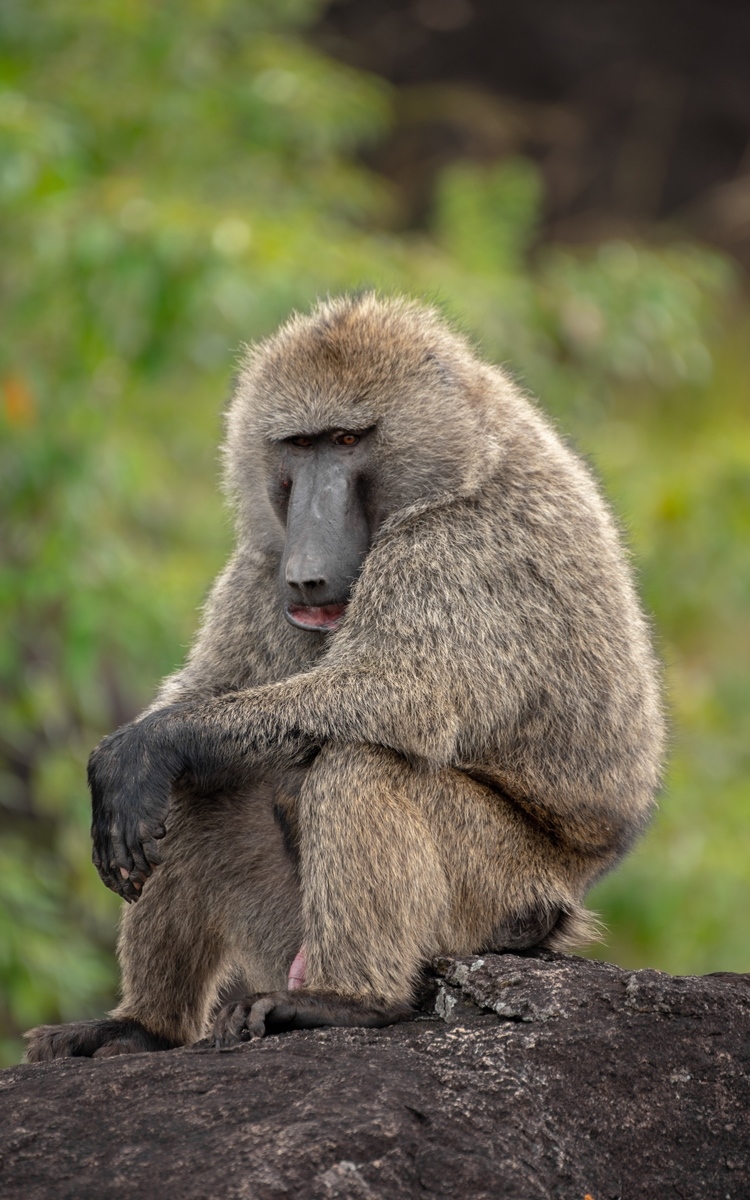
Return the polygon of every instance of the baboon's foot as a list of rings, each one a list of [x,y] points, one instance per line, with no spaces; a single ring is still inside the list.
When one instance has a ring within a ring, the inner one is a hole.
[[[327,1026],[383,1027],[411,1017],[415,1011],[407,1004],[384,1004],[374,1000],[349,998],[330,993],[296,990],[254,995],[229,1002],[220,1009],[214,1023],[211,1039],[218,1049],[269,1034]]]
[[[601,928],[595,914],[590,912],[581,904],[571,900],[560,903],[540,903],[537,908],[529,908],[497,926],[487,950],[500,953],[521,951],[537,947],[562,951],[569,951],[601,939]]]
[[[529,949],[544,944],[546,939],[559,922],[563,914],[560,906],[540,904],[536,909],[532,908],[508,918],[497,926],[493,934],[490,949],[496,952],[510,952]]]
[[[136,1021],[124,1019],[108,1019],[73,1023],[55,1026],[40,1026],[23,1035],[29,1040],[24,1061],[32,1063],[70,1057],[109,1057],[121,1054],[164,1050],[173,1048],[177,1043],[152,1033]]]

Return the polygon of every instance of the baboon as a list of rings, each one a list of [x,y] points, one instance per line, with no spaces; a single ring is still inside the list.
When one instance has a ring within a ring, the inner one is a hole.
[[[29,1034],[29,1060],[168,1048],[210,1036],[219,1046],[274,1031],[328,1024],[383,1025],[410,1013],[421,972],[434,955],[578,945],[590,932],[583,894],[625,852],[648,818],[659,779],[664,733],[657,665],[615,524],[588,469],[502,371],[486,363],[435,311],[411,300],[365,294],[325,301],[246,353],[227,418],[226,471],[237,512],[238,548],[212,590],[201,632],[184,668],[165,681],[151,709],[101,742],[89,760],[95,863],[105,883],[127,900],[120,937],[122,1001],[107,1020],[36,1029]]]

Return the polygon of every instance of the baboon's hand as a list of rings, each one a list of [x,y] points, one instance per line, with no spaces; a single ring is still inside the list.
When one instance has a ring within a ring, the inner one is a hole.
[[[123,727],[104,739],[91,755],[88,766],[88,775],[92,798],[92,817],[93,861],[104,883],[128,901],[137,900],[143,883],[161,861],[157,844],[164,835],[171,785],[186,767],[182,755],[172,747],[158,712],[137,722]]]

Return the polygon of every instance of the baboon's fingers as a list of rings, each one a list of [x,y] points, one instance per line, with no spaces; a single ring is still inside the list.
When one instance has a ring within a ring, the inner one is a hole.
[[[104,884],[123,898],[128,899],[136,895],[135,889],[129,886],[128,878],[132,867],[132,861],[119,828],[113,825],[105,832],[93,830],[94,844],[92,859]],[[121,874],[124,869],[125,875]]]
[[[237,1044],[243,1039],[243,1035],[246,1031],[246,1019],[255,998],[249,997],[243,999],[229,1002],[222,1007],[215,1019],[212,1034],[212,1041],[217,1049]]]
[[[121,874],[124,869],[125,874],[123,878],[129,876],[133,869],[134,863],[122,830],[113,824],[110,835],[111,854],[110,861],[113,871]]]
[[[146,838],[143,842],[143,852],[151,868],[162,865],[163,859],[156,842],[153,838]],[[164,833],[155,836],[163,837],[165,832]]]
[[[133,846],[131,851],[133,863],[133,867],[130,872],[131,881],[136,882],[144,883],[148,877],[152,874],[153,868],[145,849],[146,844],[145,839],[141,845]]]
[[[94,861],[105,885],[127,900],[137,900],[141,888],[161,859],[154,843],[164,836],[171,783],[185,766],[178,755],[160,755],[159,724],[157,720],[155,731],[142,721],[125,727],[102,741],[90,757],[88,771],[92,797],[92,836],[94,843]],[[152,735],[156,740],[155,745],[150,744]]]
[[[92,858],[105,884],[128,901],[138,900],[143,885],[153,872],[154,867],[161,865],[163,860],[153,836],[144,833],[142,825],[137,831],[124,831],[116,825],[111,831],[103,847],[95,846]],[[164,836],[166,831],[163,825],[157,825],[157,836]]]
[[[123,880],[120,874],[111,840],[108,836],[96,836],[92,856],[92,860],[104,884],[116,893],[124,897],[123,888]]]
[[[236,1002],[226,1023],[225,1027],[224,1042],[235,1043],[243,1039],[243,1035],[246,1027],[246,1021],[249,1005],[248,1001],[240,1001]]]
[[[247,1017],[246,1026],[250,1037],[254,1039],[264,1037],[266,1032],[266,1018],[278,1008],[283,1007],[291,1011],[286,1016],[293,1016],[293,1005],[288,1002],[285,1006],[282,999],[285,993],[275,993],[260,998],[253,1004]]]
[[[139,880],[133,857],[128,848],[124,835],[119,829],[114,828],[111,836],[112,856],[109,861],[111,876],[117,886],[113,889],[125,899],[131,901],[139,899],[140,887],[135,886]]]
[[[117,882],[117,887],[110,883],[111,890],[115,891],[123,899],[129,903],[136,901],[139,897],[139,891],[129,878],[121,878]]]

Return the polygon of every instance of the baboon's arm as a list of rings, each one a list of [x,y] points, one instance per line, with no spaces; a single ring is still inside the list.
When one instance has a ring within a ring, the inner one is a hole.
[[[639,786],[633,771],[642,725],[630,716],[640,683],[627,629],[617,625],[618,612],[604,612],[597,596],[592,603],[573,570],[551,589],[537,570],[541,546],[532,560],[523,537],[515,547],[512,520],[505,527],[504,559],[486,580],[475,569],[497,520],[497,509],[486,515],[458,508],[431,515],[374,547],[367,559],[344,624],[317,665],[275,682],[165,705],[105,739],[91,757],[94,858],[104,882],[128,899],[136,899],[138,890],[120,872],[140,873],[140,883],[158,862],[158,841],[164,834],[171,784],[188,773],[202,792],[241,786],[244,776],[262,765],[285,766],[307,762],[328,741],[380,744],[428,768],[502,762],[504,771],[526,772],[521,791],[551,796],[565,817],[604,805],[608,788],[626,800],[623,786]]]
[[[309,761],[319,747],[329,740],[382,744],[414,758],[445,758],[455,739],[456,722],[448,707],[440,705],[416,679],[402,676],[396,685],[387,687],[376,671],[352,671],[331,667],[317,669],[282,682],[214,698],[180,703],[155,710],[104,739],[90,757],[89,774],[93,806],[94,861],[105,883],[127,899],[137,899],[137,889],[120,872],[137,873],[141,883],[161,861],[157,843],[164,836],[171,786],[187,773],[205,794],[223,788],[236,788],[262,765],[288,766]]]
[[[210,684],[202,693],[194,683],[173,702],[155,708],[102,741],[88,764],[93,806],[94,860],[106,884],[130,900],[137,898],[137,889],[120,872],[139,873],[143,881],[159,861],[158,840],[164,836],[171,785],[188,773],[202,792],[242,786],[243,779],[262,765],[288,765],[308,761],[319,747],[329,740],[381,744],[411,758],[446,765],[454,755],[459,724],[450,688],[445,686],[446,658],[460,629],[467,644],[455,650],[471,671],[476,655],[466,623],[466,599],[445,579],[434,582],[416,605],[413,596],[413,572],[420,541],[400,536],[387,552],[370,554],[343,627],[317,665],[275,682],[216,695]],[[220,634],[209,622],[203,636],[204,645],[220,644]],[[450,683],[468,679],[466,667],[449,674]],[[299,633],[310,645],[326,647],[318,635]]]

